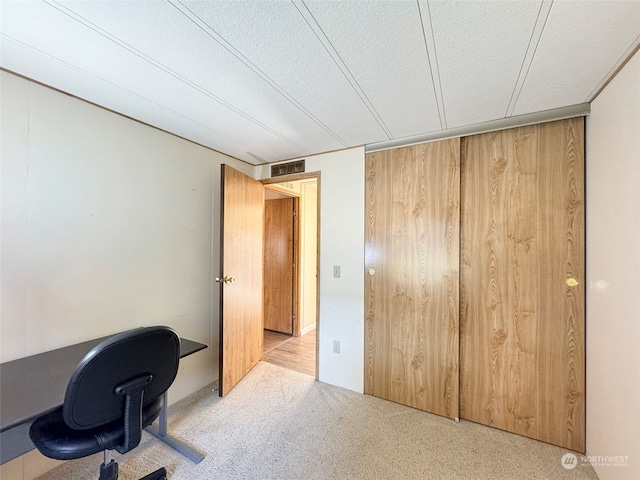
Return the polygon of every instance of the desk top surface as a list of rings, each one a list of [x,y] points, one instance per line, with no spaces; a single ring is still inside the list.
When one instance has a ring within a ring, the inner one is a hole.
[[[80,361],[91,349],[102,341],[112,337],[111,335],[100,338],[0,364],[0,432],[30,421],[62,405],[68,382]],[[205,344],[181,338],[180,351],[181,358],[207,348]]]

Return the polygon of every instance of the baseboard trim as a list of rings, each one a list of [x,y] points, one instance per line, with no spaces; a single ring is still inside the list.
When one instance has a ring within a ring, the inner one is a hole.
[[[314,323],[310,325],[301,330],[301,336],[303,336],[308,333],[316,329],[316,323]]]

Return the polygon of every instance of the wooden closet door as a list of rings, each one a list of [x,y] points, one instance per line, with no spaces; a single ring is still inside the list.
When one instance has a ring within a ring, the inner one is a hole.
[[[366,154],[365,298],[365,393],[452,418],[458,417],[458,349],[459,220],[459,138],[374,153]]]
[[[584,240],[584,125],[582,117],[469,137],[462,140],[461,239],[461,389],[461,417],[580,452],[585,452],[585,350]]]

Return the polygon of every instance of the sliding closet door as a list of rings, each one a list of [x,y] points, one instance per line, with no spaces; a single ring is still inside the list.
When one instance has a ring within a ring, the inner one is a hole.
[[[584,126],[582,117],[562,121],[473,136],[462,139],[461,240],[461,373],[461,417],[581,452],[585,450],[585,349],[584,240]]]
[[[458,417],[458,348],[459,222],[459,138],[368,154],[366,158],[365,285],[365,393],[452,418]]]

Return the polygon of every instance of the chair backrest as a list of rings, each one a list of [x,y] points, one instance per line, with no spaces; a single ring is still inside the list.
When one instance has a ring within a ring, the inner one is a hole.
[[[106,340],[95,347],[82,359],[68,383],[63,408],[63,417],[68,426],[79,431],[101,426],[121,418],[125,409],[125,395],[115,391],[122,385],[138,378],[146,377],[142,401],[144,406],[156,399],[168,389],[177,375],[180,353],[180,338],[170,327],[157,326],[139,328],[118,334]]]

